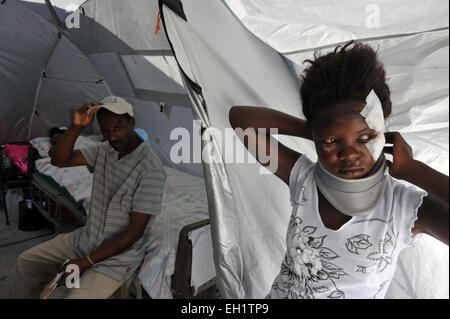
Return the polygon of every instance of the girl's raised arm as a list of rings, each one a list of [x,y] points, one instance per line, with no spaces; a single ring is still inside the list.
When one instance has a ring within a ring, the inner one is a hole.
[[[393,147],[385,147],[385,152],[393,155],[393,162],[388,162],[390,175],[396,178],[405,180],[425,190],[429,194],[424,199],[418,213],[418,218],[413,229],[413,234],[422,233],[426,233],[447,244],[449,243],[449,177],[435,170],[422,162],[413,159],[412,149],[398,132],[390,132],[385,134],[387,143],[393,144]]]
[[[244,130],[244,135],[240,136],[245,146],[260,163],[264,166],[268,166],[268,163],[264,163],[259,156],[258,146],[264,144],[267,156],[271,158],[270,150],[277,146],[278,157],[277,159],[277,170],[273,173],[282,180],[289,186],[289,179],[290,173],[295,163],[302,154],[287,147],[280,143],[274,138],[270,136],[270,128],[278,128],[278,134],[294,136],[300,137],[308,139],[312,139],[310,131],[307,127],[306,121],[273,109],[262,107],[235,106],[230,109],[229,116],[230,123],[236,133],[238,129]],[[257,129],[265,129],[263,134]]]

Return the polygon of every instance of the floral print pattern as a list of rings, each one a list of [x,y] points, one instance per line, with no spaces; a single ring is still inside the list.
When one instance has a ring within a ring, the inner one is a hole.
[[[326,245],[328,235],[324,234],[318,235],[318,227],[304,224],[302,218],[297,216],[295,208],[289,223],[286,241],[287,245],[287,252],[281,266],[281,270],[277,279],[272,286],[272,292],[284,298],[295,299],[308,299],[319,298],[342,299],[346,297],[344,290],[339,288],[339,280],[345,276],[351,276],[340,264],[345,263],[340,255]],[[393,256],[397,243],[399,232],[395,230],[394,222],[392,218],[386,221],[377,219],[365,220],[365,222],[376,223],[381,222],[387,226],[387,232],[378,241],[375,246],[369,234],[361,233],[347,238],[345,244],[346,251],[352,255],[368,262],[359,264],[353,269],[354,273],[360,273],[372,279],[393,263]],[[304,209],[307,203],[305,195],[306,187],[300,187],[299,201],[293,204],[299,209]],[[388,282],[384,281],[379,287],[374,298],[387,286]],[[359,220],[355,223],[364,222]]]
[[[368,268],[374,268],[377,273],[383,272],[387,267],[393,263],[393,255],[397,244],[399,233],[398,231],[395,231],[394,224],[391,220],[389,231],[386,234],[384,238],[378,241],[377,250],[372,252],[367,255],[368,260],[372,261],[372,263],[368,265],[358,265],[355,271],[360,272],[366,273]]]
[[[279,282],[275,283],[272,289],[279,290],[286,298],[295,299],[310,299],[315,297],[315,294],[320,294],[325,293],[328,298],[345,298],[345,293],[336,286],[335,280],[338,280],[342,276],[348,275],[343,269],[331,261],[339,258],[340,256],[330,249],[324,246],[326,236],[313,237],[318,227],[308,226],[302,227],[302,219],[298,217],[292,216],[290,221],[288,235],[288,251],[282,264],[280,274],[283,278],[281,287]]]
[[[372,246],[372,245],[369,241],[369,235],[364,234],[360,234],[347,239],[346,246],[347,250],[352,253],[359,255],[359,249],[364,250],[365,250]]]
[[[301,156],[292,169],[290,180],[291,203],[293,208],[286,236],[287,251],[281,263],[281,269],[274,281],[272,288],[267,298],[383,298],[394,276],[396,263],[401,250],[411,245],[411,225],[417,217],[417,209],[425,193],[400,184],[389,178],[385,191],[385,196],[376,211],[366,217],[354,217],[337,230],[330,230],[324,224],[318,211],[318,201],[317,188],[312,174],[315,164],[305,156]]]
[[[294,299],[305,299],[322,298],[341,299],[345,298],[345,291],[339,288],[339,279],[350,274],[339,265],[339,261],[343,262],[341,256],[331,249],[326,247],[327,235],[316,235],[317,227],[303,225],[303,220],[294,214],[290,220],[287,236],[287,252],[281,266],[279,277],[272,286],[272,291],[285,298]],[[373,277],[386,270],[388,266],[393,264],[393,255],[396,248],[399,234],[395,229],[393,220],[389,220],[388,232],[378,241],[377,246],[370,242],[370,234],[358,234],[347,239],[345,245],[348,252],[354,255],[360,255],[362,260],[367,260],[368,264],[358,264],[353,272]],[[374,298],[387,287],[389,282],[385,281],[380,286]]]

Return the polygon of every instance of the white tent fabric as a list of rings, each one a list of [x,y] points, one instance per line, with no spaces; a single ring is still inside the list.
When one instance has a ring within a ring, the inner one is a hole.
[[[276,0],[272,1],[252,0],[225,0],[226,4],[248,29],[265,42],[282,54],[319,47],[327,46],[355,39],[367,39],[387,36],[409,34],[448,27],[448,2],[437,0],[412,2],[380,0],[340,1],[331,2],[326,0]]]
[[[157,1],[150,0],[137,0],[129,1],[109,0],[107,1],[86,1],[82,6],[82,15],[80,21],[80,28],[71,30],[76,39],[76,43],[89,55],[94,53],[107,52],[118,52],[122,54],[146,51],[159,51],[170,50],[166,39],[163,33],[154,34],[157,25],[158,5]]]
[[[5,75],[0,81],[0,101],[1,141],[18,140],[45,135],[51,126],[68,126],[74,110],[79,108],[83,103],[95,101],[112,94],[122,97],[135,104],[137,127],[147,130],[153,147],[166,166],[173,167],[197,176],[204,175],[201,163],[186,162],[174,163],[170,160],[170,150],[179,140],[169,140],[171,130],[180,127],[184,128],[193,136],[193,118],[190,102],[183,87],[182,81],[164,32],[155,33],[159,9],[157,0],[96,1],[64,0],[9,0],[0,5],[0,27],[2,32],[0,68]],[[100,133],[95,123],[93,128],[85,133]]]
[[[102,78],[93,65],[56,27],[15,1],[6,1],[0,7],[0,31],[2,35],[0,67],[2,76],[0,80],[0,94],[2,102],[0,113],[2,124],[1,140],[17,140],[32,136],[46,135],[49,127],[70,123],[70,110],[79,108],[83,101],[88,100],[93,101],[110,94],[108,87],[103,83],[97,83]]]
[[[296,64],[299,73],[303,70],[302,61],[312,58],[311,48],[329,48],[352,39],[363,39],[380,50],[380,55],[386,69],[394,103],[392,116],[387,121],[388,130],[401,132],[413,148],[415,157],[447,175],[449,174],[448,144],[448,20],[449,6],[448,2],[436,1],[402,3],[387,1],[346,1],[331,6],[329,1],[302,1],[301,5],[294,5],[292,1],[278,1],[278,2],[227,0],[226,2],[248,29]],[[418,243],[416,248],[403,252],[395,278],[386,297],[391,298],[448,298],[448,247],[429,236],[425,236]],[[369,26],[371,22],[378,25]]]
[[[280,266],[285,250],[285,236],[290,210],[288,188],[273,175],[261,175],[257,164],[232,164],[226,162],[227,156],[223,146],[225,129],[229,128],[228,113],[232,105],[268,106],[302,118],[297,76],[303,68],[302,61],[313,56],[314,50],[320,48],[321,54],[350,39],[359,39],[377,48],[387,71],[392,94],[393,113],[387,124],[387,130],[399,130],[414,149],[416,158],[448,175],[448,8],[443,2],[404,1],[373,1],[383,13],[383,27],[375,30],[364,26],[364,22],[353,18],[367,15],[368,2],[352,1],[340,1],[333,4],[328,1],[252,1],[226,0],[232,11],[221,1],[186,1],[163,1],[163,14],[166,30],[177,60],[186,76],[185,82],[197,116],[208,128],[204,134],[204,146],[216,147],[212,157],[218,161],[204,164],[208,189],[208,198],[212,207],[211,216],[216,268],[222,295],[227,298],[261,298],[267,294]],[[402,255],[388,298],[448,298],[448,246],[424,235],[417,246]],[[279,136],[281,142],[308,155],[313,160],[317,159],[311,142]],[[410,8],[414,8],[412,16],[403,13]],[[306,19],[296,19],[298,13]],[[239,141],[235,147],[243,148]]]
[[[51,0],[51,4],[54,6],[55,12],[58,17],[60,21],[64,22],[68,16],[72,14],[79,6],[85,2],[85,0]],[[23,4],[37,13],[43,17],[49,20],[53,19],[52,15],[49,9],[45,4],[45,0],[20,0]]]
[[[49,127],[69,124],[71,113],[82,104],[113,94],[127,98],[135,107],[137,126],[149,132],[151,143],[164,164],[198,176],[204,175],[207,182],[215,260],[223,297],[250,298],[265,297],[278,270],[285,250],[285,235],[290,209],[287,187],[271,174],[261,175],[259,164],[185,163],[174,164],[169,153],[177,141],[169,138],[175,128],[185,128],[191,138],[198,129],[192,122],[194,118],[201,120],[204,132],[203,146],[219,149],[225,141],[224,129],[229,128],[228,111],[232,105],[269,106],[296,116],[302,116],[297,76],[304,69],[303,60],[312,57],[316,47],[323,53],[350,39],[360,39],[377,47],[386,68],[394,106],[392,115],[387,124],[389,130],[400,130],[412,147],[416,158],[448,175],[448,3],[437,0],[425,1],[359,1],[233,0],[188,1],[126,0],[5,0],[0,5],[0,142],[43,136]],[[412,250],[404,251],[387,298],[448,298],[448,247],[425,235]],[[178,62],[186,76],[180,76],[164,31],[155,33],[159,3],[165,2],[163,13],[167,32]],[[282,136],[279,141],[293,148],[301,150],[314,160],[316,156],[312,142]],[[219,151],[205,156],[205,160],[225,158],[226,153]],[[202,150],[191,140],[191,162]],[[66,25],[66,18],[79,19],[79,27]],[[236,140],[234,152],[238,154],[247,153]],[[184,13],[186,20],[177,15],[176,11]]]

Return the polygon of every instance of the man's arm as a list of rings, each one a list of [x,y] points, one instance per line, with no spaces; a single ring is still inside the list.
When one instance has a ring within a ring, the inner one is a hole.
[[[115,237],[106,243],[99,249],[95,251],[90,254],[90,258],[96,263],[109,258],[118,254],[130,247],[138,240],[141,238],[144,233],[148,223],[152,215],[140,213],[131,212],[130,224],[128,228],[123,232],[119,234]]]
[[[429,194],[424,199],[422,204],[418,211],[418,217],[412,230],[414,234],[422,233],[426,233],[447,244],[449,243],[449,177],[433,169],[427,165],[419,161],[413,159],[411,147],[404,140],[399,133],[395,132],[385,134],[387,142],[393,144],[393,147],[386,147],[385,152],[393,155],[393,163],[388,163],[390,167],[389,172],[393,177],[407,181],[425,190]]]
[[[141,238],[144,233],[148,223],[152,215],[132,212],[131,215],[129,227],[123,232],[119,234],[107,242],[100,248],[89,255],[89,257],[94,264],[114,256],[122,252],[132,246],[135,242]],[[93,265],[85,255],[83,258],[72,260],[67,264],[76,264],[80,269],[80,274]],[[65,283],[65,280],[61,281]]]
[[[71,125],[59,142],[57,143],[49,154],[51,157],[51,164],[58,167],[67,167],[87,165],[87,161],[79,150],[74,150],[74,145],[83,128]]]
[[[87,162],[83,155],[80,151],[73,149],[74,145],[82,130],[93,122],[97,110],[88,113],[89,109],[98,104],[99,103],[84,105],[74,113],[74,117],[71,125],[62,138],[58,142],[52,150],[51,159],[51,164],[58,167],[67,167],[87,165]]]
[[[244,133],[248,136],[243,141],[244,145],[263,166],[268,166],[259,159],[258,145],[264,146],[267,154],[273,149],[274,145],[277,145],[278,160],[278,166],[275,175],[289,185],[289,181],[290,173],[295,163],[301,155],[301,154],[285,146],[270,136],[270,128],[278,128],[278,134],[301,137],[307,139],[312,139],[310,130],[307,128],[306,121],[295,117],[288,114],[271,109],[262,107],[235,106],[230,109],[229,118],[231,126],[235,129],[241,128],[244,132],[247,128],[254,129]],[[260,128],[266,129],[266,134],[257,134]]]
[[[133,245],[144,233],[148,223],[152,215],[152,212],[156,213],[161,211],[161,204],[163,195],[163,191],[166,178],[165,172],[158,169],[147,169],[145,174],[141,177],[137,187],[133,195],[132,210],[129,226],[125,231],[117,235],[111,240],[107,242],[99,249],[93,252],[89,256],[94,263],[107,259],[120,253]],[[87,256],[82,259],[82,266],[90,266]]]

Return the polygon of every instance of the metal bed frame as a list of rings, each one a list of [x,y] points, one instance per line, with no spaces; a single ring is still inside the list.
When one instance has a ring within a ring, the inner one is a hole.
[[[48,220],[53,227],[55,232],[57,234],[69,231],[73,228],[80,227],[86,223],[86,212],[71,200],[68,196],[45,180],[39,173],[34,173],[30,184],[32,197],[31,199],[34,206],[41,214],[44,217]],[[66,224],[63,219],[63,211],[65,207],[75,219],[77,222],[73,227]]]

